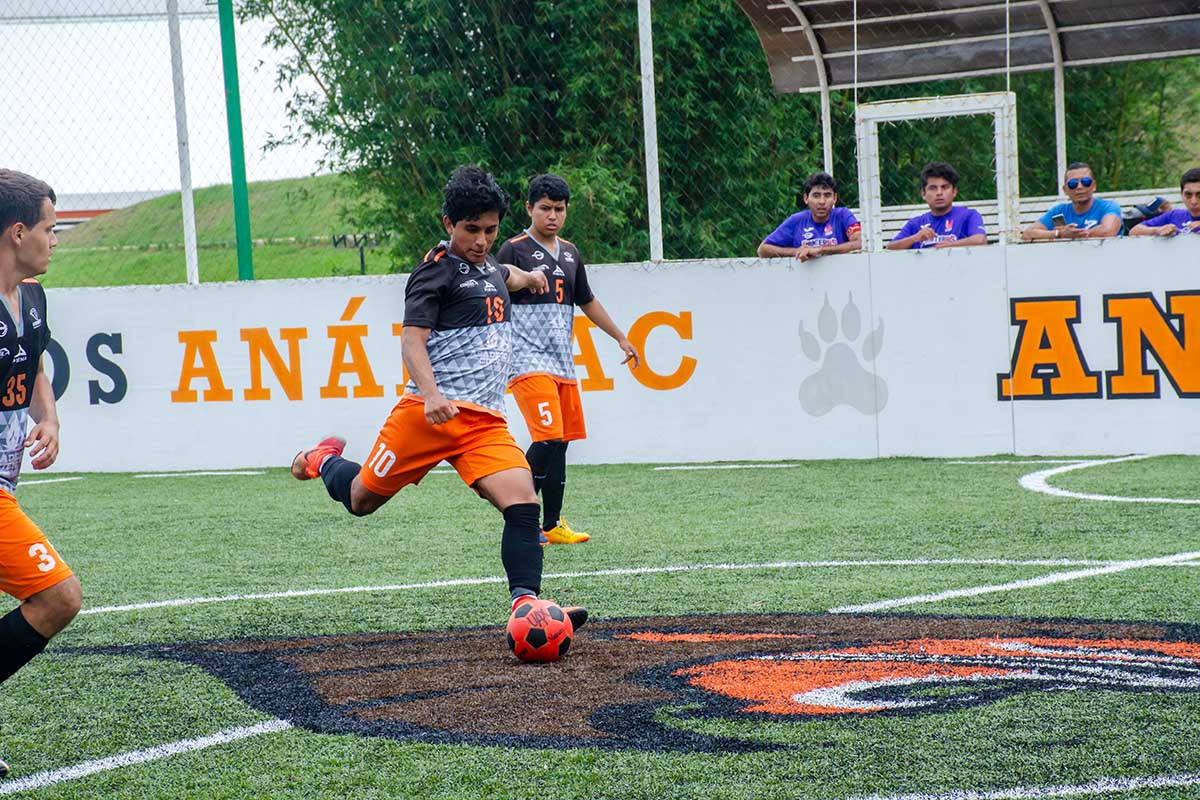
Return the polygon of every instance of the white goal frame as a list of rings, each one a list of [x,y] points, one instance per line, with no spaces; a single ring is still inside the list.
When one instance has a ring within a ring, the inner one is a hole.
[[[882,212],[878,130],[880,123],[973,115],[992,115],[994,122],[999,242],[1003,244],[1019,241],[1019,190],[1016,109],[1016,97],[1014,92],[996,92],[929,98],[910,99],[859,104],[856,111],[857,162],[863,244],[867,252],[879,252],[882,248]]]

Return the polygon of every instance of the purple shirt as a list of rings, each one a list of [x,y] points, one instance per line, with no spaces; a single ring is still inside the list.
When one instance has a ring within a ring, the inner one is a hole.
[[[897,241],[916,234],[921,228],[930,227],[935,231],[936,236],[932,239],[914,244],[913,249],[929,248],[943,242],[954,242],[974,235],[987,233],[981,215],[973,209],[959,206],[952,206],[945,216],[936,216],[928,212],[910,219],[894,237],[891,241]]]
[[[811,211],[807,210],[791,215],[763,241],[767,244],[782,247],[797,247],[806,246],[817,247],[838,245],[849,241],[849,234],[861,229],[861,225],[850,210],[844,207],[836,207],[831,210],[829,218],[825,223],[814,223]]]
[[[1188,233],[1193,232],[1188,227],[1191,222],[1200,221],[1200,218],[1191,216],[1190,212],[1185,209],[1176,209],[1159,215],[1150,220],[1141,223],[1149,227],[1160,227],[1168,225],[1173,225],[1178,228],[1180,233]]]

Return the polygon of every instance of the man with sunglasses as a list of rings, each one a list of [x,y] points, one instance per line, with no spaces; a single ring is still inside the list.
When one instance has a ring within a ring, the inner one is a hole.
[[[1096,181],[1089,165],[1083,162],[1075,162],[1068,166],[1064,179],[1063,190],[1070,201],[1053,205],[1039,220],[1031,224],[1023,231],[1022,238],[1028,242],[1091,238],[1108,238],[1124,235],[1120,206],[1115,202],[1095,197]]]

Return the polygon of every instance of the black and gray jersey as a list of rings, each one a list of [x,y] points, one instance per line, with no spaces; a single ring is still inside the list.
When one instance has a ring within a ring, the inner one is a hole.
[[[511,302],[506,282],[509,270],[489,255],[483,265],[475,265],[450,253],[445,241],[430,251],[409,277],[406,287],[404,325],[430,328],[427,349],[437,387],[447,399],[476,406],[505,416],[505,393],[512,355],[510,314]],[[410,378],[405,392],[420,397],[420,390]]]
[[[46,295],[42,286],[33,279],[18,284],[19,308],[10,308],[7,301],[0,302],[0,487],[12,493],[17,483],[25,448],[30,406],[41,357],[51,338],[46,312]]]
[[[510,380],[529,373],[545,373],[573,382],[576,378],[572,339],[574,307],[589,304],[594,298],[588,282],[584,263],[576,247],[566,240],[558,239],[558,254],[553,254],[527,232],[505,242],[497,255],[498,262],[515,265],[527,271],[542,271],[547,278],[549,291],[540,295],[523,290],[512,293],[513,359]]]

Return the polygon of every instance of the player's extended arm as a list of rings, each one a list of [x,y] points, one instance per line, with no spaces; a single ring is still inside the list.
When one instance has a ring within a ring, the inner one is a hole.
[[[405,366],[424,399],[425,405],[425,416],[428,422],[433,425],[445,423],[457,416],[458,410],[456,406],[442,395],[434,377],[432,365],[428,355],[427,342],[431,329],[414,326],[404,326],[402,334],[402,357]]]
[[[527,288],[532,294],[541,294],[549,291],[547,278],[542,271],[526,271],[507,263],[508,275],[505,282],[507,287],[510,291],[516,291]]]
[[[818,248],[822,255],[840,254],[853,252],[860,250],[862,245],[861,238],[861,230],[853,230],[847,234],[848,241],[835,245],[826,245]]]
[[[1083,233],[1083,238],[1107,238],[1116,237],[1119,233],[1123,224],[1121,218],[1115,214],[1108,214],[1104,216],[1099,224]]]
[[[957,247],[980,246],[987,244],[987,235],[981,233],[969,236],[962,239],[951,242],[942,242],[934,246],[936,248]]]
[[[1056,240],[1061,238],[1057,230],[1049,230],[1040,220],[1032,223],[1022,231],[1022,239],[1027,242],[1048,241]]]
[[[611,318],[607,311],[596,298],[580,307],[586,316],[599,328],[616,341],[621,350],[625,353],[625,357],[621,363],[625,364],[632,361],[632,368],[637,368],[640,364],[640,356],[623,332]]]
[[[1178,232],[1176,226],[1170,224],[1152,227],[1143,222],[1136,225],[1129,231],[1129,236],[1173,236]]]
[[[757,256],[760,258],[791,258],[797,255],[799,248],[793,247],[783,247],[771,244],[764,241],[759,246],[757,250]]]
[[[44,469],[55,463],[59,450],[59,436],[60,426],[52,384],[40,362],[33,386],[29,409],[35,424],[28,434],[24,443],[25,448],[30,448],[31,465],[35,469]]]

